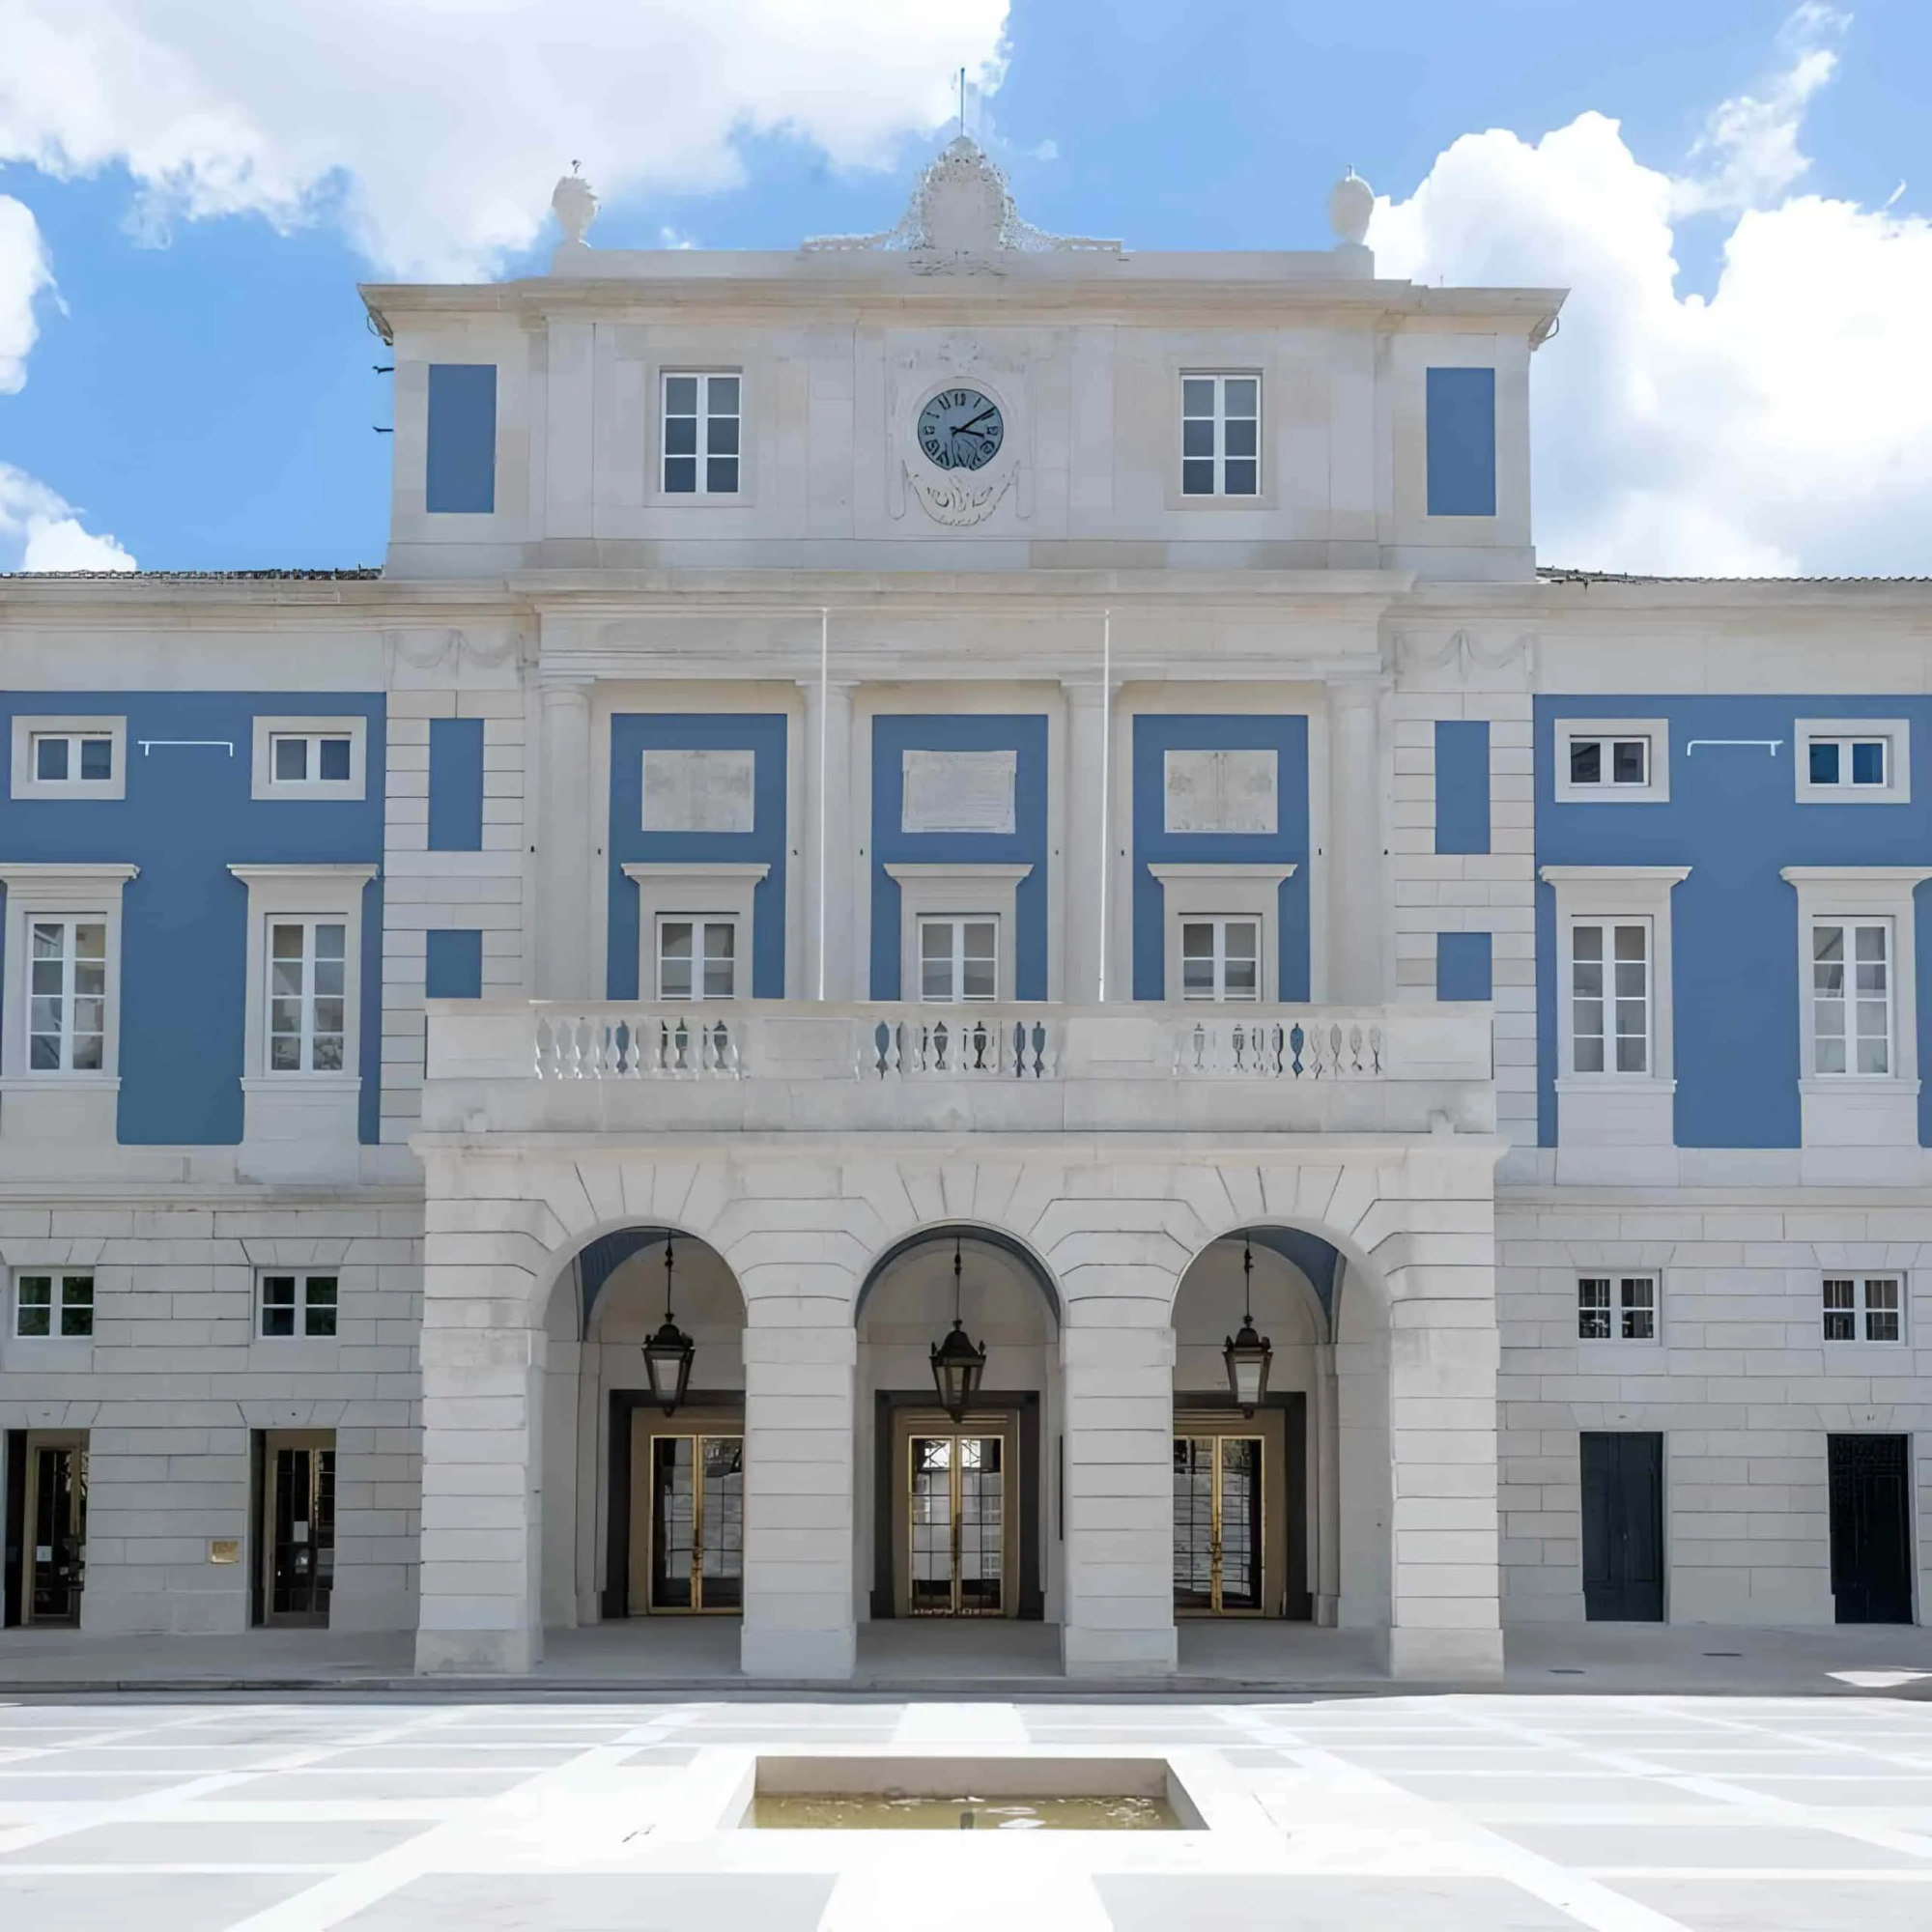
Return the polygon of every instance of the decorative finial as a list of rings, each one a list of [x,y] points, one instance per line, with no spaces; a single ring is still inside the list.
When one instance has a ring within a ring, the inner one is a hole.
[[[1375,198],[1373,189],[1350,166],[1331,190],[1327,200],[1327,213],[1332,231],[1340,242],[1358,246],[1363,243],[1374,212]]]
[[[580,174],[581,160],[572,160],[572,174],[559,179],[553,195],[552,208],[565,235],[565,246],[585,247],[584,236],[598,211],[598,197]]]

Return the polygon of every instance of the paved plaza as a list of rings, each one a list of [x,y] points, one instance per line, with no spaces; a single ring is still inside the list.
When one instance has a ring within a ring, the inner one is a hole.
[[[1932,1925],[1932,1705],[1908,1697],[1461,1696],[1251,1702],[692,1702],[362,1700],[339,1696],[298,1703],[110,1699],[0,1704],[0,1925],[12,1932],[180,1932],[557,1928],[555,1932],[789,1932],[895,1926],[1053,1927],[1055,1931],[1547,1932],[1578,1925],[1604,1932],[1901,1932]],[[1200,1803],[1209,1830],[1168,1834],[807,1833],[721,1829],[756,1753],[1163,1754]]]

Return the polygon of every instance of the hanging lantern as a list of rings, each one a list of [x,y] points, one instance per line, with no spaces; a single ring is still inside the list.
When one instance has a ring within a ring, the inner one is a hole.
[[[1258,1333],[1252,1321],[1252,1244],[1244,1241],[1244,1321],[1236,1335],[1227,1340],[1224,1350],[1224,1361],[1231,1393],[1244,1415],[1252,1416],[1265,1396],[1272,1352],[1271,1342]]]
[[[961,1420],[980,1389],[986,1357],[984,1346],[976,1347],[965,1332],[960,1313],[962,1263],[959,1238],[955,1236],[955,1252],[952,1265],[955,1296],[955,1312],[952,1331],[930,1350],[930,1363],[941,1405],[955,1423]]]
[[[665,1252],[666,1304],[664,1324],[641,1346],[651,1393],[668,1416],[673,1412],[687,1393],[695,1355],[694,1339],[675,1325],[671,1306],[673,1253],[671,1237],[668,1235]]]

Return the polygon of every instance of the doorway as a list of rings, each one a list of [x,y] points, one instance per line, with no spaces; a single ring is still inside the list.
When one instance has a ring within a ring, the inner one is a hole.
[[[1581,1436],[1582,1558],[1586,1621],[1662,1621],[1664,1616],[1664,1572],[1662,1512],[1662,1435],[1657,1433],[1582,1433]]]
[[[1012,1617],[1019,1614],[1019,1519],[1017,1489],[1020,1438],[1018,1414],[1010,1411],[974,1414],[957,1424],[941,1412],[909,1410],[894,1416],[892,1462],[898,1473],[893,1521],[894,1611],[901,1617]]]
[[[1180,1617],[1307,1617],[1305,1569],[1292,1562],[1293,1527],[1306,1523],[1303,1510],[1291,1508],[1291,1492],[1304,1480],[1301,1458],[1288,1456],[1289,1424],[1301,1422],[1299,1405],[1292,1418],[1285,1404],[1264,1407],[1252,1416],[1183,1406],[1178,1400],[1172,1449],[1174,1609]]]
[[[629,1564],[626,1614],[742,1614],[744,1600],[745,1532],[744,1498],[745,1446],[743,1417],[720,1414],[662,1415],[632,1409]]]
[[[1909,1624],[1913,1621],[1909,1514],[1909,1438],[1894,1435],[1834,1435],[1828,1437],[1831,1557],[1831,1577],[1837,1623]]]
[[[10,1432],[8,1440],[6,1622],[73,1628],[79,1626],[85,1576],[89,1462],[86,1435],[67,1432]]]
[[[273,1627],[327,1628],[335,1564],[335,1441],[329,1431],[263,1432],[257,1516],[260,1531],[257,1578],[258,1623]]]

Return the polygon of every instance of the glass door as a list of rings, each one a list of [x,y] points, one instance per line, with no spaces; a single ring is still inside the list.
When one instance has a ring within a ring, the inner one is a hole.
[[[909,1560],[908,1609],[914,1615],[965,1616],[1006,1614],[1006,1445],[1002,1435],[914,1434],[909,1440],[908,1536]]]
[[[654,1435],[651,1439],[650,1482],[651,1488],[649,1610],[659,1612],[742,1612],[744,1559],[744,1463],[742,1435]]]
[[[87,1450],[82,1444],[69,1443],[30,1445],[27,1476],[29,1526],[27,1621],[35,1624],[78,1625],[84,1577],[87,1487]]]
[[[1174,1531],[1173,1536],[1175,1607],[1179,1614],[1259,1614],[1264,1606],[1264,1438],[1218,1433],[1210,1435],[1176,1435],[1173,1447]]]
[[[334,1573],[335,1449],[327,1436],[290,1437],[270,1435],[266,1444],[264,1552],[266,1566],[264,1622],[273,1625],[327,1627]]]

